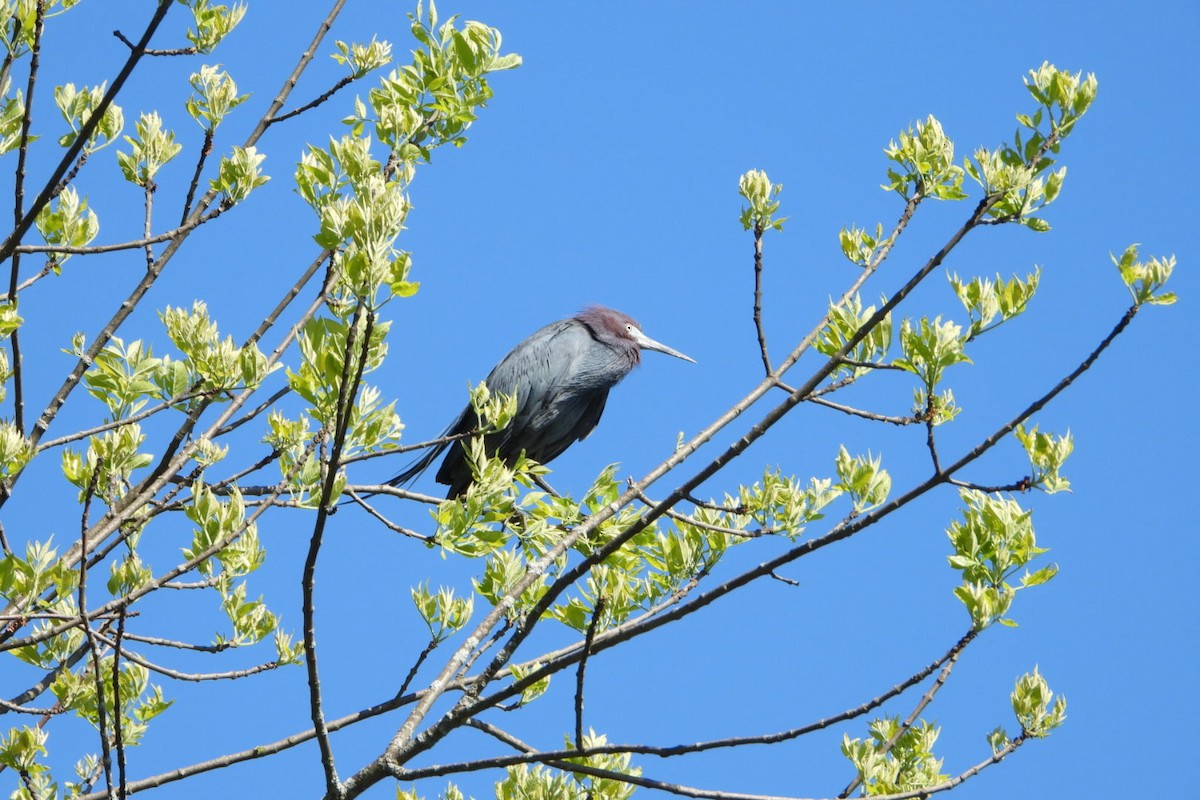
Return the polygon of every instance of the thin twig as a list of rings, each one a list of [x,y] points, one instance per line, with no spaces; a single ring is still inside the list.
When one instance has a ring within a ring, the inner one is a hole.
[[[120,647],[119,640],[114,640],[101,637],[115,652],[119,652],[129,661],[143,667],[148,670],[172,679],[187,682],[202,682],[228,680],[235,680],[278,668],[280,664],[276,661],[271,661],[244,669],[210,673],[188,673],[168,668],[147,659],[139,654]]]
[[[265,411],[274,407],[277,401],[291,392],[291,386],[284,386],[278,390],[256,407],[238,419],[222,427],[215,432],[213,438],[221,437],[251,421]]]
[[[238,647],[236,643],[227,641],[214,645],[203,645],[136,634],[127,631],[124,635],[126,639],[150,645],[210,653],[218,653]]]
[[[200,52],[196,46],[189,46],[189,47],[166,49],[144,49],[144,55],[157,57],[168,56],[194,55]],[[124,36],[122,32],[118,30],[114,30],[113,35],[132,50],[136,47],[131,41]]]
[[[396,695],[397,698],[402,697],[407,691],[409,686],[416,676],[422,664],[438,645],[439,641],[435,638],[428,643],[418,656],[409,670]]]
[[[167,400],[134,414],[98,426],[60,437],[38,445],[37,452],[84,439],[128,425],[137,423],[153,415],[194,399],[218,394],[220,390],[202,390],[189,393]]]
[[[958,479],[948,479],[948,483],[957,487],[971,489],[989,494],[1005,492],[1018,492],[1022,493],[1030,491],[1033,487],[1031,476],[1025,476],[1019,480],[1008,484],[1000,485],[986,485]]]
[[[937,449],[935,432],[937,413],[935,407],[935,398],[933,392],[928,391],[926,401],[926,406],[923,413],[923,417],[926,429],[926,443],[931,459],[934,473],[942,473],[939,454]]]
[[[701,521],[690,515],[669,509],[665,514],[669,519],[705,530],[742,539],[752,539],[780,533],[781,529],[760,527],[752,531]],[[636,498],[648,508],[654,508],[658,503],[639,490]],[[738,512],[705,503],[704,507],[730,514],[737,514]]]
[[[144,211],[143,240],[148,240],[152,234],[153,199],[157,187],[155,182],[148,178],[144,184]],[[153,271],[155,264],[155,258],[152,244],[148,243],[143,248],[148,271]]]
[[[893,364],[882,362],[867,362],[845,357],[839,357],[837,361],[839,365],[851,366],[858,369],[879,370],[906,371],[901,367]]]
[[[537,749],[509,733],[486,721],[475,718],[471,718],[465,721],[466,725],[477,729],[491,736],[521,753],[536,753]]]
[[[346,492],[352,501],[363,508],[373,517],[381,522],[388,530],[433,545],[436,541],[434,536],[420,533],[392,522],[370,504],[353,489],[347,488]]]
[[[465,659],[456,679],[467,685],[467,691],[478,692],[474,681],[465,678],[465,676],[480,657],[494,646],[511,627],[511,623],[506,619],[502,625],[490,636],[488,640],[477,648]]]
[[[65,712],[67,709],[59,704],[53,707],[47,708],[33,708],[20,705],[6,700],[0,699],[0,709],[6,712],[27,714],[37,716],[57,715]]]
[[[402,453],[434,447],[466,439],[481,434],[481,429],[475,429],[462,433],[446,435],[411,444],[397,445],[384,450],[366,453],[360,453],[346,458],[344,463],[349,464]]]
[[[880,414],[832,402],[819,397],[809,397],[808,401],[825,407],[840,411],[847,414],[877,421],[884,422],[899,426],[907,426],[921,421],[921,419],[913,416],[901,417]]]
[[[160,243],[174,239],[216,218],[225,212],[225,209],[218,205],[202,215],[191,218],[175,228],[161,233],[130,241],[100,245],[73,246],[65,245],[20,245],[14,249],[15,253],[29,254],[44,253],[70,255],[94,255],[143,248],[148,245]],[[27,284],[23,283],[17,289],[22,290]]]
[[[180,223],[181,227],[187,223],[195,193],[200,180],[207,157],[211,154],[213,147],[214,129],[210,127],[205,129],[204,137],[192,179],[187,190]]]
[[[320,105],[329,99],[340,90],[366,74],[363,75],[349,75],[342,78],[331,88],[310,102],[293,110],[269,118],[266,122],[267,127],[296,116]]]

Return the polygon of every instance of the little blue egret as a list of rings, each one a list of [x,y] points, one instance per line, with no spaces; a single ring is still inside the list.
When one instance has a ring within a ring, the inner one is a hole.
[[[645,335],[636,320],[618,311],[595,305],[570,318],[551,323],[529,336],[504,357],[484,380],[490,392],[516,396],[517,411],[507,428],[485,436],[485,449],[513,464],[521,453],[543,465],[563,453],[571,444],[586,437],[598,424],[610,390],[640,363],[642,349],[661,352],[694,363],[693,359]],[[389,482],[390,486],[404,484],[422,474],[443,451],[449,450],[436,475],[436,482],[449,486],[448,498],[461,496],[473,480],[461,439],[437,445]],[[463,434],[479,428],[479,420],[469,404],[446,430],[444,436]]]

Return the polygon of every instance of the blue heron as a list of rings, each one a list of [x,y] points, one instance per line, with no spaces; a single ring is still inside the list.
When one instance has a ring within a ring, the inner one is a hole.
[[[624,313],[595,305],[570,318],[554,322],[533,333],[509,352],[484,380],[492,392],[517,396],[517,412],[508,427],[485,437],[485,449],[513,464],[522,452],[539,463],[547,463],[565,451],[571,444],[586,437],[598,424],[610,390],[640,363],[642,349],[660,352],[695,363],[693,359],[643,334],[639,323]],[[461,496],[473,480],[461,439],[436,446],[387,483],[394,485],[405,484],[424,472],[443,451],[449,450],[436,475],[437,482],[449,486],[448,498]],[[469,404],[444,432],[446,436],[467,433],[479,427],[479,420]]]

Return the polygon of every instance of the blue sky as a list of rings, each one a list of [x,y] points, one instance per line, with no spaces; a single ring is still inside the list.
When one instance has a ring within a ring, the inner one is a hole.
[[[439,3],[439,10],[497,26],[525,66],[494,78],[495,95],[461,150],[441,151],[416,180],[403,247],[413,252],[419,295],[390,305],[392,357],[372,379],[397,400],[411,442],[436,435],[463,405],[465,390],[531,330],[597,302],[639,318],[647,333],[695,357],[696,366],[653,354],[613,394],[598,432],[553,463],[555,487],[577,494],[606,463],[639,477],[747,392],[761,374],[752,319],[752,239],[738,224],[737,176],[756,167],[781,184],[785,232],[767,236],[765,322],[773,353],[786,353],[856,274],[837,248],[840,227],[894,222],[902,203],[884,190],[886,144],[914,121],[935,114],[964,155],[1012,136],[1015,113],[1033,110],[1021,76],[1044,61],[1098,75],[1100,96],[1060,154],[1068,172],[1063,194],[1046,213],[1052,232],[994,228],[973,234],[945,265],[962,276],[1042,272],[1041,291],[1028,314],[985,338],[948,380],[964,412],[941,432],[943,453],[961,454],[1070,371],[1118,321],[1129,300],[1108,257],[1139,241],[1144,255],[1177,255],[1177,306],[1146,309],[1093,369],[1035,419],[1044,429],[1074,433],[1070,494],[1022,496],[1061,575],[1017,600],[1018,629],[991,629],[969,648],[926,717],[944,726],[938,749],[951,775],[987,757],[986,733],[998,725],[1017,731],[1007,700],[1015,677],[1036,666],[1070,702],[1066,726],[955,790],[958,798],[1126,796],[1187,785],[1196,692],[1196,526],[1188,512],[1194,484],[1196,357],[1188,339],[1196,293],[1196,7],[1186,3],[834,4],[769,3],[462,3]],[[614,741],[665,744],[781,730],[828,716],[878,694],[938,656],[967,629],[943,528],[958,514],[954,495],[943,490],[856,537],[784,569],[797,588],[770,580],[589,664],[588,723]],[[393,537],[351,510],[338,515],[319,570],[318,623],[329,712],[335,717],[391,696],[423,641],[406,587],[423,579],[468,588],[473,568]],[[297,126],[281,126],[260,144],[272,182],[243,207],[196,233],[122,336],[164,339],[152,311],[201,297],[235,339],[245,335],[314,251],[312,216],[291,189],[290,173],[305,141],[323,142],[348,110],[352,89]],[[133,80],[121,100],[131,125],[137,111],[159,107],[187,154],[161,177],[161,197],[186,187],[199,132],[182,112],[181,82],[202,63],[220,62],[252,97],[217,149],[239,142],[313,35],[309,4],[258,3],[215,57],[172,61]],[[134,778],[280,738],[308,726],[302,669],[221,686],[166,686],[177,702],[130,760]],[[775,465],[801,477],[830,475],[838,446],[881,454],[900,491],[927,471],[922,430],[889,428],[802,406],[704,490],[715,497]],[[637,760],[647,776],[710,789],[804,797],[836,795],[853,774],[838,752],[842,732],[865,736],[864,724],[852,724],[795,744],[685,759]],[[45,81],[99,82],[125,53],[107,31],[138,26],[93,1],[56,20],[47,46],[89,56],[45,55]],[[27,298],[30,324],[47,331],[61,308],[83,329],[108,316],[139,274],[139,254],[78,264],[88,291],[46,284]],[[261,764],[251,763],[158,790],[153,796],[316,795],[321,773],[315,746]],[[270,563],[251,583],[297,632],[306,518],[295,513],[262,526]],[[926,203],[864,296],[892,293],[965,219],[977,195],[962,204]],[[141,210],[135,191],[113,186],[116,170],[108,150],[80,179],[102,217],[104,241],[132,239]],[[401,56],[409,48],[404,2],[351,2],[328,39],[389,38]],[[555,747],[572,726],[567,676],[535,707],[494,720],[537,746]],[[392,715],[334,736],[341,773],[348,774],[377,752],[401,721]],[[846,399],[884,413],[907,413],[912,384],[884,374]],[[942,274],[933,274],[906,312],[965,318]],[[970,479],[1003,484],[1026,473],[1014,441],[971,469]],[[8,535],[28,525],[66,541],[78,520],[35,516],[35,505],[15,505]],[[59,341],[32,368],[33,396],[49,395],[68,366]],[[679,473],[680,481],[762,417],[768,402],[735,423]],[[500,753],[492,741],[461,733],[435,761]],[[292,96],[306,101],[337,79],[341,70],[323,57]],[[737,550],[723,574],[767,560],[785,544],[765,540]],[[387,478],[401,458],[358,465],[356,483]],[[185,20],[177,7],[155,46],[177,46]],[[190,602],[202,638],[216,622],[204,602]],[[460,783],[474,797],[492,796],[487,779],[473,774]],[[395,511],[406,524],[430,529],[423,510]],[[57,720],[50,745],[70,740],[72,722]],[[886,710],[904,716],[916,698],[907,696]],[[798,383],[817,362],[806,358],[792,375]],[[433,780],[417,788],[431,799],[444,784]]]

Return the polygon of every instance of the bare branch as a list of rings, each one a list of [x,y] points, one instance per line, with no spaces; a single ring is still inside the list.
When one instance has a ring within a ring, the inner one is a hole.
[[[0,699],[0,708],[6,712],[19,713],[40,716],[55,715],[63,713],[67,710],[59,704],[49,708],[32,708],[23,706],[6,700]]]
[[[340,80],[331,88],[310,102],[295,109],[270,118],[265,122],[268,127],[303,113],[322,104],[331,98],[339,91],[365,75],[348,75]]]
[[[240,679],[278,668],[280,664],[276,661],[271,661],[244,669],[210,673],[188,673],[168,668],[153,662],[146,658],[121,646],[119,640],[111,639],[101,636],[103,640],[113,648],[114,653],[119,651],[124,658],[151,671],[173,679],[188,682],[199,682]]]
[[[88,429],[60,437],[38,445],[38,452],[75,441],[85,439],[108,431],[139,422],[156,414],[196,398],[211,396],[220,393],[225,390],[202,390],[192,392],[170,399],[132,415]]]
[[[347,488],[347,492],[353,502],[365,509],[370,515],[382,523],[387,529],[399,534],[431,544],[435,543],[435,536],[423,534],[394,523],[377,510],[353,489]]]
[[[136,634],[126,631],[125,638],[129,640],[151,645],[210,653],[217,653],[238,647],[237,643],[225,642],[214,645],[201,645],[173,640]]]
[[[877,421],[884,422],[899,426],[906,426],[922,421],[918,418],[912,416],[904,417],[899,417],[879,414],[843,405],[826,400],[820,397],[808,397],[808,401],[825,407],[840,411],[847,414]]]
[[[157,57],[168,56],[193,55],[198,54],[199,50],[194,45],[189,47],[166,49],[148,49],[144,50],[144,55]],[[132,50],[135,49],[135,45],[119,30],[114,30],[113,35]]]
[[[766,376],[771,376],[773,372],[769,358],[766,338],[762,320],[762,288],[763,266],[763,243],[764,229],[761,222],[754,226],[754,273],[755,279],[754,288],[753,317],[759,345],[760,353]]]
[[[213,148],[214,128],[206,128],[193,176],[187,191],[181,217],[180,226],[187,224],[196,190],[203,172],[204,165]]]
[[[193,218],[180,227],[163,233],[132,241],[102,245],[75,246],[59,245],[19,245],[14,250],[14,254],[44,253],[68,255],[91,255],[135,249],[141,249],[153,244],[174,240],[182,235],[219,216],[226,210],[222,206],[217,206],[203,215]],[[54,262],[50,261],[37,273],[19,284],[15,289],[19,293],[53,273]],[[0,295],[0,301],[7,301],[10,295]]]

